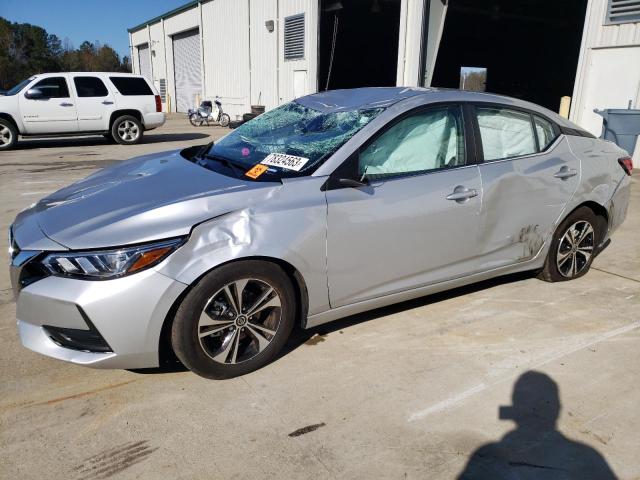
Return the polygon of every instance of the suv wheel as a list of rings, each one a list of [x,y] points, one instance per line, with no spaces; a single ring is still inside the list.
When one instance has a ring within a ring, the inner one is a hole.
[[[18,134],[17,130],[14,125],[10,122],[4,119],[0,119],[0,150],[8,150],[12,148],[17,142],[18,138]]]
[[[143,127],[140,121],[134,117],[129,115],[125,115],[117,118],[113,123],[111,130],[111,134],[116,141],[120,144],[128,145],[137,144],[142,139],[143,133]]]
[[[545,264],[540,276],[544,280],[550,282],[566,281],[578,278],[587,273],[597,253],[597,248],[602,237],[600,230],[602,223],[599,218],[589,207],[580,207],[568,216],[560,225],[555,232]]]
[[[177,356],[188,369],[205,378],[220,379],[233,377],[254,371],[273,360],[285,344],[293,327],[295,312],[294,290],[288,277],[278,266],[267,262],[252,260],[232,263],[221,267],[206,275],[186,296],[176,313],[171,333],[171,343]]]

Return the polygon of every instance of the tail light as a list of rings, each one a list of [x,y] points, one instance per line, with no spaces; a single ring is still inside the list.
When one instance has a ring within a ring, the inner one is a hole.
[[[155,95],[156,112],[162,112],[162,103],[160,95]]]
[[[618,162],[623,169],[627,175],[631,176],[632,175],[633,167],[633,163],[632,158],[628,156],[629,157],[624,157],[619,159]]]

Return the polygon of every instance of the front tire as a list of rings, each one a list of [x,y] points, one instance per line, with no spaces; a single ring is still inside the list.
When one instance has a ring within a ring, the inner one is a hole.
[[[595,213],[588,207],[580,207],[570,214],[559,226],[554,234],[544,267],[539,278],[549,282],[555,282],[572,280],[581,277],[588,272],[597,252],[597,248],[602,238],[601,226],[603,223]]]
[[[202,377],[213,379],[231,378],[257,370],[274,359],[286,343],[294,324],[296,307],[293,287],[287,275],[276,265],[268,262],[249,260],[225,265],[205,275],[185,297],[176,313],[171,332],[171,342],[176,355],[185,366]]]
[[[14,125],[11,122],[4,119],[0,119],[0,151],[8,150],[12,148],[17,144],[18,138],[18,132]]]
[[[130,115],[124,115],[119,117],[112,123],[111,134],[117,143],[125,145],[131,145],[139,143],[143,136],[144,129],[141,123],[137,118]]]

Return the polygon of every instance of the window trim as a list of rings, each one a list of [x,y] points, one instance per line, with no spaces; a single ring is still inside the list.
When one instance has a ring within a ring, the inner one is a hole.
[[[478,164],[485,164],[501,162],[547,154],[555,147],[564,132],[558,124],[547,117],[543,114],[520,107],[497,103],[470,102],[469,106],[472,113],[472,125],[476,142],[475,145]],[[484,153],[477,113],[477,108],[494,108],[513,111],[529,115],[533,135],[537,151],[529,154],[522,155],[485,161]],[[538,117],[549,122],[552,126],[556,135],[555,139],[543,150],[540,149],[538,135],[535,127],[534,116]]]

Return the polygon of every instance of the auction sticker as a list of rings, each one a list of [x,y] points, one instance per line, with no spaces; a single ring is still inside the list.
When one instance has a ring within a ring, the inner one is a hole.
[[[308,158],[278,153],[271,153],[261,161],[261,164],[278,167],[289,170],[300,171],[301,169],[309,160]]]
[[[253,179],[255,179],[262,175],[262,174],[268,170],[268,167],[264,165],[258,164],[257,164],[245,173],[245,175]]]

